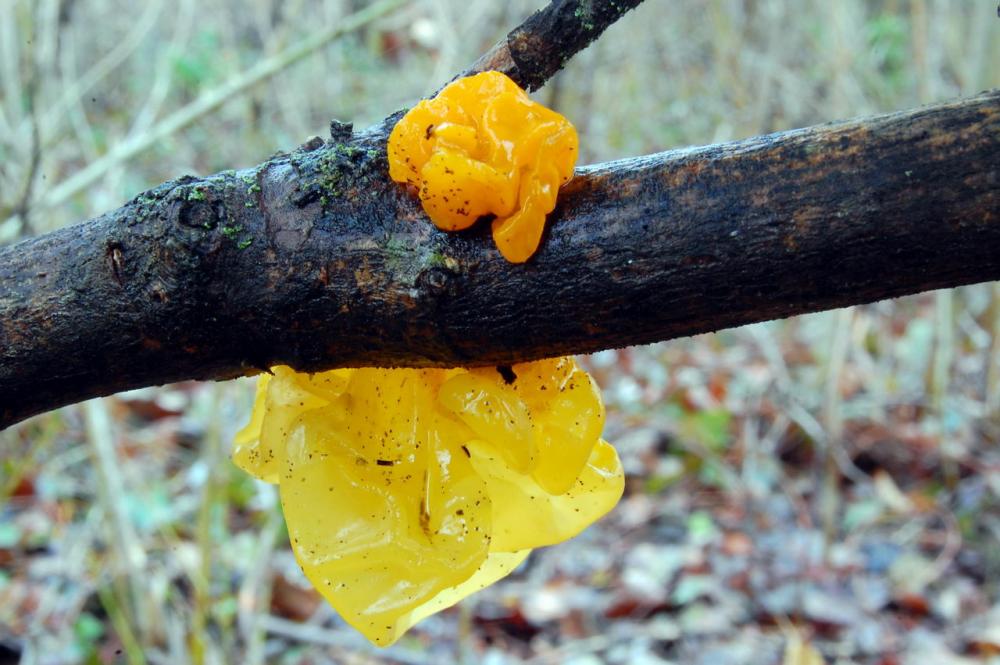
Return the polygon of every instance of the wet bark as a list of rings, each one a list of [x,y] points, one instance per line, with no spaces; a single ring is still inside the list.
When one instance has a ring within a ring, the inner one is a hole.
[[[553,0],[543,9],[533,14],[484,55],[461,76],[466,76],[489,70],[499,71],[509,76],[522,87],[530,91],[537,90],[578,52],[592,43],[609,27],[630,10],[638,6],[644,0]]]
[[[525,265],[508,264],[495,250],[486,225],[456,235],[436,231],[412,195],[386,177],[385,136],[394,119],[350,139],[339,125],[336,140],[317,140],[250,170],[167,182],[102,217],[0,250],[0,428],[67,403],[136,387],[189,379],[226,379],[280,363],[311,371],[341,366],[422,366],[487,365],[645,343],[791,315],[1000,278],[1000,91],[897,114],[586,167],[565,187],[540,252]]]

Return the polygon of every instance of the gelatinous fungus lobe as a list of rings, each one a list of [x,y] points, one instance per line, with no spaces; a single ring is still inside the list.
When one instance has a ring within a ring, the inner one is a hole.
[[[489,71],[454,81],[432,99],[421,101],[396,124],[387,143],[391,179],[416,186],[425,212],[439,229],[450,231],[466,229],[483,216],[493,215],[492,234],[500,253],[510,262],[526,262],[537,249],[543,233],[546,215],[554,208],[559,187],[571,178],[578,154],[578,137],[574,127],[565,117],[537,103],[503,73]]]
[[[515,365],[509,369],[513,382],[494,369],[361,369],[302,374],[281,366],[261,378],[250,422],[237,436],[233,460],[249,474],[278,485],[293,550],[305,575],[345,619],[376,644],[391,644],[414,623],[509,574],[534,547],[557,543],[578,533],[614,506],[623,491],[623,473],[614,449],[600,438],[605,413],[595,385],[570,357]]]

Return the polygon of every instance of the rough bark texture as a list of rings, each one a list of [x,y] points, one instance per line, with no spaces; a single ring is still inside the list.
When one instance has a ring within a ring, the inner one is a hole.
[[[657,341],[752,322],[1000,277],[1000,91],[974,98],[865,120],[782,133],[739,142],[585,167],[564,189],[541,251],[525,265],[510,265],[499,256],[485,227],[458,234],[437,232],[405,188],[387,180],[384,144],[387,124],[343,142],[317,140],[251,170],[175,180],[141,195],[120,209],[71,228],[0,250],[0,427],[64,404],[139,386],[189,379],[224,379],[282,363],[305,370],[364,365],[438,366],[492,364]]]
[[[630,10],[641,4],[642,0],[553,0],[548,6],[536,12],[476,62],[463,76],[489,70],[503,72],[529,91],[537,90],[571,58],[594,41],[610,26]]]

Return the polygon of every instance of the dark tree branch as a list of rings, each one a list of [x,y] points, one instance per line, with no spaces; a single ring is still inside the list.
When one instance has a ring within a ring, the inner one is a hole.
[[[201,279],[222,277],[218,273],[230,262],[219,242],[222,237],[241,252],[264,240],[282,243],[296,233],[311,234],[310,212],[269,238],[256,237],[261,216],[266,227],[273,227],[264,185],[295,189],[293,207],[305,210],[318,201],[324,213],[341,210],[338,199],[357,208],[352,215],[379,204],[370,191],[360,197],[361,188],[374,181],[383,189],[387,187],[383,144],[402,111],[354,138],[349,124],[332,122],[329,146],[316,138],[295,152],[245,173],[227,172],[201,181],[185,176],[141,195],[122,208],[85,223],[12,248],[0,248],[0,430],[36,413],[92,396],[109,394],[127,387],[174,380],[143,377],[160,363],[176,350],[198,357],[209,348],[181,342],[201,340],[202,334],[169,323],[173,308],[163,307],[157,322],[145,321],[151,301],[165,305],[178,298],[189,316],[206,315],[205,321],[219,321],[210,304],[185,291]],[[481,57],[463,76],[490,69],[503,71],[523,87],[535,90],[641,0],[552,0]],[[195,371],[202,378],[219,378],[240,373],[225,360],[207,363],[188,357],[165,372],[178,379]],[[244,367],[266,368],[271,354],[259,347],[240,363]],[[98,273],[109,270],[121,292],[103,303],[107,288]],[[250,346],[269,347],[266,336],[247,333]],[[328,282],[329,269],[320,267],[319,279]],[[189,237],[191,228],[200,228],[202,239]],[[65,369],[54,367],[64,352]],[[232,283],[222,290],[242,290]],[[315,160],[305,156],[316,150]],[[125,348],[112,348],[125,340]]]
[[[564,189],[541,251],[526,265],[510,265],[497,254],[486,227],[459,234],[437,232],[405,189],[387,180],[383,135],[378,130],[344,143],[313,142],[251,170],[172,181],[140,196],[118,210],[73,227],[0,250],[0,427],[70,402],[140,386],[190,379],[222,379],[285,362],[303,370],[362,365],[440,366],[490,364],[645,343],[790,315],[1000,278],[1000,90],[953,103],[685,151],[676,151],[584,168]]]
[[[641,4],[642,0],[553,0],[547,7],[536,12],[480,58],[462,77],[489,70],[499,71],[509,76],[522,87],[532,91],[537,90],[571,58],[594,41],[610,26],[630,10]]]

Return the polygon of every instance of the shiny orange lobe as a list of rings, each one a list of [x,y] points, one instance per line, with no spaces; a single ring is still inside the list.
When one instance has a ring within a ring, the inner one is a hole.
[[[450,83],[434,99],[422,101],[399,121],[389,137],[388,152],[391,179],[417,187],[424,210],[438,228],[451,232],[468,228],[483,216],[493,216],[492,234],[499,251],[509,261],[519,263],[529,260],[540,244],[547,214],[553,210],[560,186],[571,178],[578,154],[578,135],[567,118],[531,100],[511,79],[498,72],[485,72]]]

